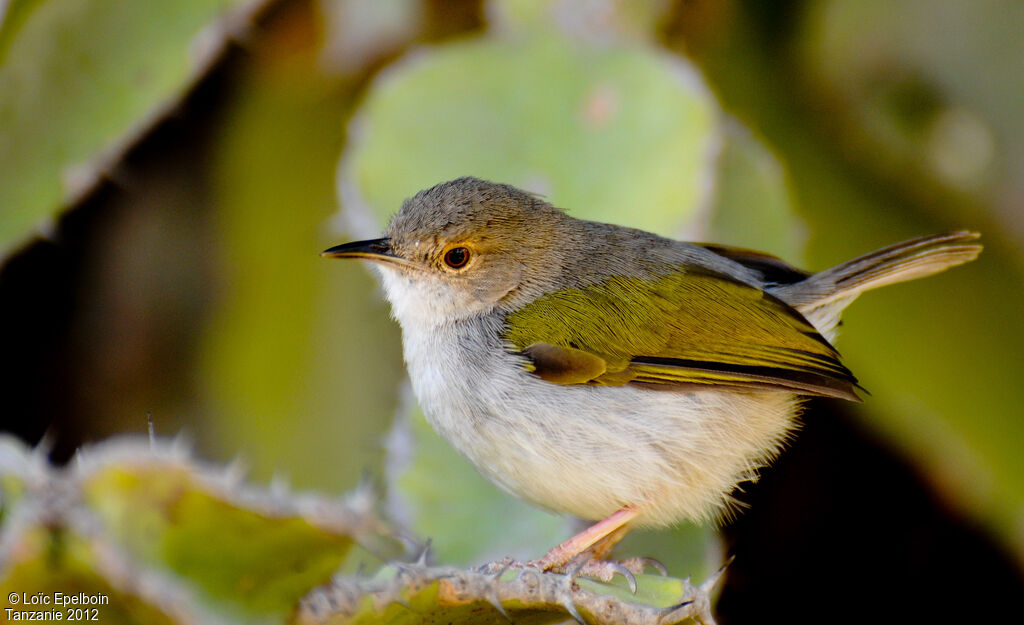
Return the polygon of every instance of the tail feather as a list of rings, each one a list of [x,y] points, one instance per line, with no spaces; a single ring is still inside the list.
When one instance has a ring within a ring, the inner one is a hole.
[[[965,230],[913,239],[881,249],[813,275],[802,281],[774,289],[773,293],[797,309],[822,332],[829,336],[843,308],[864,291],[887,285],[928,276],[976,259],[983,246],[975,242],[980,237],[979,233]]]

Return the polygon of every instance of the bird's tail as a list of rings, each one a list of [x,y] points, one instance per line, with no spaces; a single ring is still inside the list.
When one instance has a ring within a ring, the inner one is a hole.
[[[830,338],[842,310],[862,292],[887,285],[928,276],[976,259],[983,247],[977,241],[979,233],[966,230],[922,237],[899,243],[851,260],[797,282],[773,289],[773,293],[798,310],[824,334]]]

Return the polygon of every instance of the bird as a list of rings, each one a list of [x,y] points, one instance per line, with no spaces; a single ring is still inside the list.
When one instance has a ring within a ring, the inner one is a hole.
[[[602,566],[611,548],[632,528],[721,520],[736,506],[731,493],[777,456],[795,427],[805,397],[818,396],[860,401],[861,388],[833,345],[841,312],[865,290],[931,275],[975,259],[982,250],[977,232],[965,230],[907,240],[812,274],[765,253],[717,244],[682,242],[637,229],[575,218],[536,195],[505,184],[465,176],[426,189],[405,200],[380,238],[342,244],[323,251],[324,257],[370,261],[402,332],[403,353],[414,393],[431,426],[496,486],[540,508],[596,522],[529,564],[562,573],[582,558],[586,572],[607,580],[621,566]]]

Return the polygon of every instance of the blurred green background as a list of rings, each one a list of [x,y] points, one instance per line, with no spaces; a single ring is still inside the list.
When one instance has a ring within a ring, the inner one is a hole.
[[[437,561],[466,565],[508,555],[531,558],[570,534],[572,522],[525,507],[484,482],[425,426],[404,383],[399,333],[367,270],[320,259],[318,251],[351,238],[373,236],[405,197],[444,179],[473,174],[538,190],[574,215],[656,230],[661,234],[763,249],[815,270],[902,239],[959,227],[982,230],[986,249],[979,261],[941,276],[872,293],[848,310],[838,348],[871,395],[861,406],[814,401],[803,432],[761,483],[744,488],[751,506],[718,537],[712,529],[682,528],[632,537],[623,550],[657,555],[675,575],[702,577],[731,552],[739,556],[723,593],[723,620],[742,621],[742,605],[773,593],[752,562],[782,581],[824,566],[828,600],[839,602],[860,574],[899,575],[911,604],[944,597],[938,575],[971,576],[988,591],[1020,591],[1024,543],[1024,341],[1024,5],[1013,0],[560,1],[322,0],[139,2],[128,0],[11,0],[0,4],[0,332],[3,428],[35,444],[45,436],[58,462],[80,445],[123,432],[185,433],[209,460],[244,459],[258,481],[282,476],[299,487],[342,493],[366,478],[379,487],[387,512],[433,542]]]

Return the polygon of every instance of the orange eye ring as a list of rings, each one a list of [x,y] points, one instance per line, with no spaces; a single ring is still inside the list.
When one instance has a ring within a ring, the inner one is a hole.
[[[468,249],[464,247],[454,247],[445,252],[443,259],[446,265],[453,269],[459,269],[465,266],[468,262],[470,258],[470,253]]]

